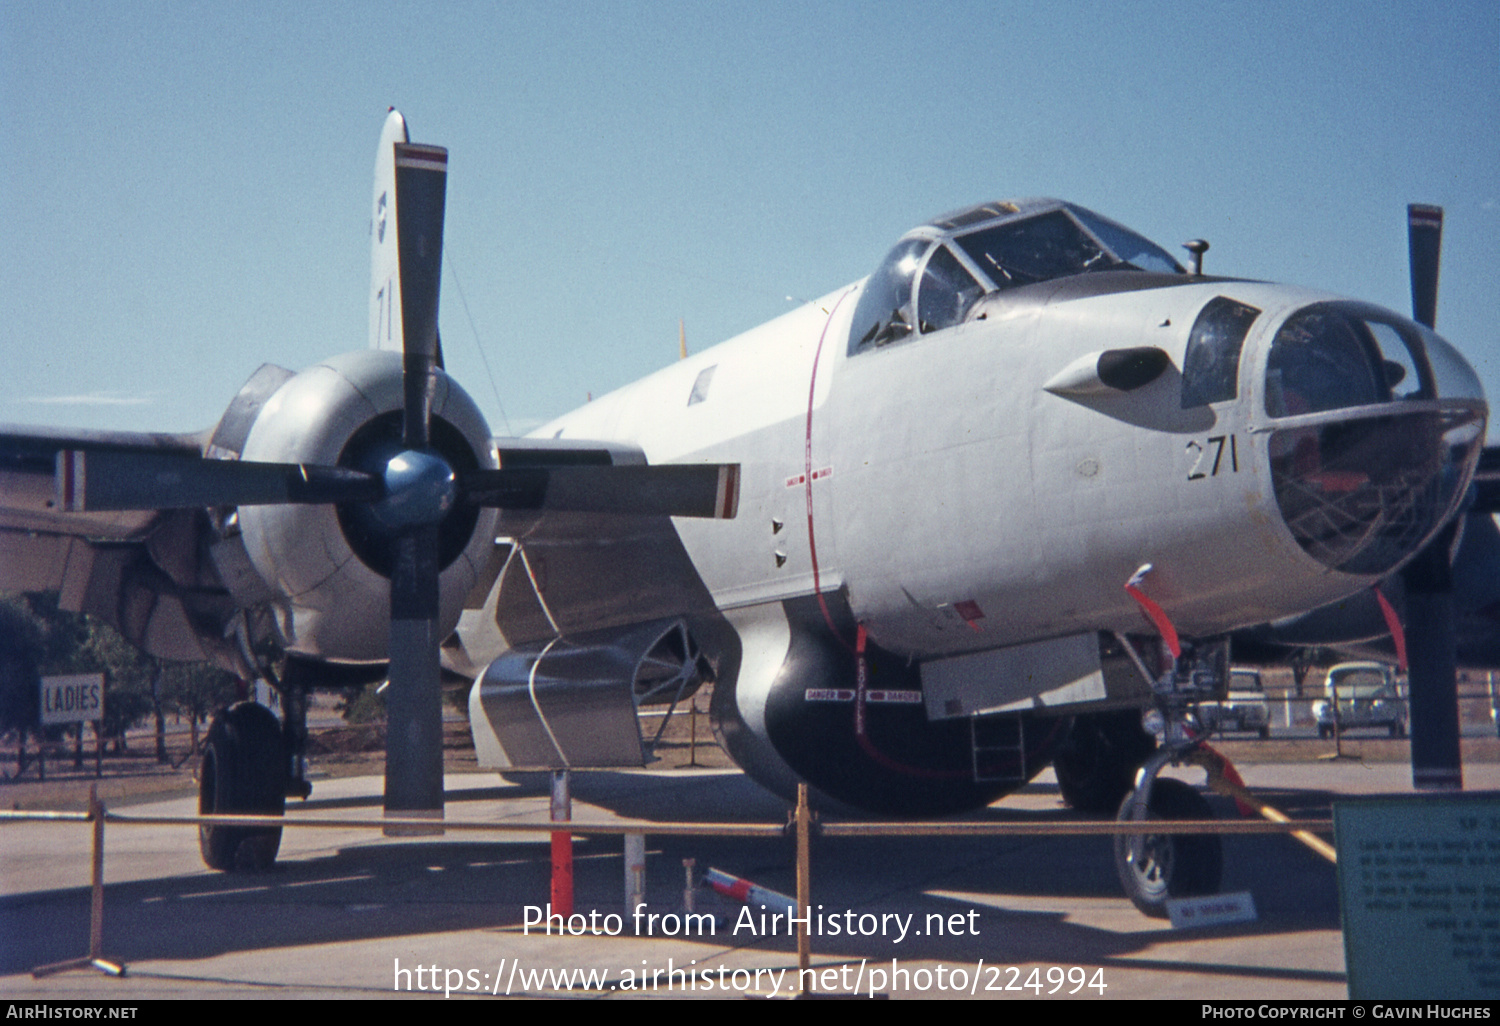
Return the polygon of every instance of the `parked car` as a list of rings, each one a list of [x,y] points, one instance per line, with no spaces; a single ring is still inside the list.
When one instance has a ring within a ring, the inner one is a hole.
[[[1207,732],[1251,731],[1263,739],[1270,737],[1270,708],[1259,671],[1247,668],[1232,668],[1227,694],[1223,701],[1203,702],[1198,704],[1198,717]]]
[[[1385,728],[1392,737],[1402,737],[1407,733],[1408,709],[1406,700],[1402,697],[1401,686],[1391,668],[1383,664],[1362,662],[1337,664],[1328,671],[1324,687],[1324,698],[1314,703],[1313,712],[1317,719],[1319,736],[1325,738],[1333,736],[1335,725],[1342,731],[1357,728]]]

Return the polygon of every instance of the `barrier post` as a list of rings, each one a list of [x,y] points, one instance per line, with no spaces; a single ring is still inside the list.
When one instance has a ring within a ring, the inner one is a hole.
[[[125,965],[103,957],[103,918],[104,904],[103,883],[105,807],[99,798],[97,783],[90,787],[89,817],[92,822],[92,850],[90,932],[88,954],[84,957],[38,967],[32,971],[33,978],[40,978],[76,968],[92,968],[113,976],[125,976]]]
[[[799,982],[811,980],[810,965],[810,936],[807,928],[810,915],[810,862],[809,855],[810,815],[806,783],[799,783],[795,815],[797,852],[796,857],[796,894],[799,920],[797,938],[799,973]],[[807,992],[812,991],[809,984]]]
[[[93,824],[91,887],[90,934],[88,954],[91,961],[102,958],[103,938],[103,897],[104,835],[104,806],[98,796],[98,789],[96,784],[90,787],[89,812]]]
[[[573,869],[571,832],[563,830],[551,832],[551,906],[553,914],[561,915],[565,920],[573,914]],[[564,769],[552,771],[550,814],[551,821],[566,823],[571,821],[570,770]]]
[[[685,874],[685,880],[683,900],[683,907],[686,914],[695,914],[695,901],[694,868],[697,861],[693,858],[684,858],[682,862]]]
[[[633,914],[640,905],[645,903],[645,835],[638,833],[631,833],[624,836],[624,855],[626,910],[628,914]]]

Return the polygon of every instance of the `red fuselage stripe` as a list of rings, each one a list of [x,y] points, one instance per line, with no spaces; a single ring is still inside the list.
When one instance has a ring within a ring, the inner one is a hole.
[[[813,489],[812,446],[812,434],[817,372],[828,330],[840,305],[853,290],[849,290],[841,295],[830,311],[817,345],[810,375],[809,396],[806,419],[804,454],[804,473],[810,561],[814,580],[815,594],[825,620],[836,638],[840,636],[823,595],[815,538]]]

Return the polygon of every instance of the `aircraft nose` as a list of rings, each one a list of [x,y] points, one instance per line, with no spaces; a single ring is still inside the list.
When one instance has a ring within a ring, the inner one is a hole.
[[[1292,313],[1277,331],[1267,358],[1264,399],[1271,430],[1269,444],[1274,492],[1284,521],[1301,548],[1328,567],[1353,574],[1384,575],[1421,549],[1456,511],[1471,481],[1483,437],[1487,410],[1476,374],[1456,351],[1436,335],[1391,312],[1352,303],[1319,303]]]

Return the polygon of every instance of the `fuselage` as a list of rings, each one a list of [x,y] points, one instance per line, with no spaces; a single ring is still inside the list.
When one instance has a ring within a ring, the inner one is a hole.
[[[845,588],[851,611],[883,646],[921,658],[1091,630],[1137,630],[1143,620],[1121,585],[1143,564],[1153,564],[1152,592],[1186,634],[1214,635],[1334,601],[1366,586],[1391,567],[1340,569],[1321,561],[1293,536],[1278,498],[1271,453],[1285,441],[1264,402],[1268,355],[1288,315],[1338,298],[1290,286],[1180,276],[1176,281],[1124,271],[1051,282],[990,296],[962,323],[885,347],[851,352],[849,323],[863,283],[848,287],[604,397],[540,429],[539,435],[613,440],[638,446],[654,462],[737,461],[743,466],[740,516],[729,524],[678,523],[678,531],[717,604],[726,610]],[[1245,336],[1232,396],[1184,409],[1182,372],[1194,326],[1207,304],[1224,298],[1259,311]],[[1090,352],[1157,347],[1171,359],[1167,373],[1134,390],[1061,395],[1044,387],[1059,371]],[[1434,400],[1387,401],[1380,412],[1431,416]],[[1480,419],[1456,444],[1466,455],[1482,432],[1482,403],[1458,402]],[[1369,408],[1333,412],[1365,420]],[[1428,350],[1448,348],[1427,332]]]
[[[496,605],[494,620],[519,648],[514,667],[486,672],[471,701],[472,721],[501,732],[529,706],[500,706],[552,672],[560,695],[570,686],[549,663],[552,644],[618,646],[629,623],[682,615],[714,665],[713,725],[726,750],[755,780],[786,796],[805,779],[827,800],[874,813],[927,813],[977,807],[1030,778],[1058,752],[1072,717],[1142,706],[1152,695],[1111,637],[1157,633],[1144,608],[1155,602],[1177,634],[1212,647],[1229,632],[1335,602],[1366,588],[1414,556],[1452,516],[1472,475],[1488,411],[1472,369],[1439,336],[1392,312],[1302,288],[1189,274],[1152,243],[1099,216],[1060,201],[1036,200],[971,207],[907,233],[870,277],[606,396],[539,429],[538,439],[616,444],[656,463],[739,464],[739,514],[731,522],[672,521],[681,560],[660,559],[674,546],[553,526],[533,533],[517,520],[515,543],[548,571]],[[540,604],[550,611],[522,631],[515,612]],[[597,602],[628,587],[633,602]]]

